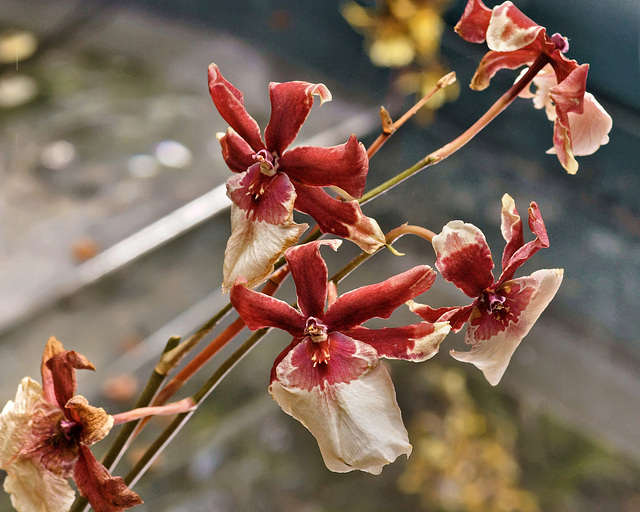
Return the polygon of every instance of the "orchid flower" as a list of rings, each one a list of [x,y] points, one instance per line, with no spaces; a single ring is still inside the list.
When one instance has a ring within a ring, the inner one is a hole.
[[[328,240],[289,248],[285,253],[297,290],[298,310],[273,297],[251,290],[239,281],[231,290],[231,302],[251,330],[275,326],[293,335],[293,341],[276,359],[271,374],[270,392],[284,411],[297,419],[316,437],[326,466],[332,471],[347,472],[356,469],[376,474],[401,454],[409,455],[412,449],[401,416],[390,377],[380,358],[404,359],[412,361],[424,361],[437,353],[440,344],[449,331],[448,322],[422,323],[402,327],[370,329],[360,325],[373,317],[388,318],[396,308],[430,288],[436,274],[429,266],[418,266],[378,284],[361,287],[336,298],[335,285],[327,286],[327,267],[319,252],[320,246],[326,244],[336,250],[341,240]],[[325,305],[329,296],[329,305],[325,312]]]
[[[542,248],[550,246],[545,226],[536,203],[532,202],[529,211],[529,227],[537,237],[524,245],[522,222],[511,197],[506,193],[502,200],[502,221],[501,230],[506,243],[502,258],[502,273],[496,282],[491,271],[494,266],[489,247],[483,234],[476,226],[458,220],[450,222],[431,240],[437,257],[436,266],[446,280],[454,284],[467,295],[475,299],[471,305],[459,307],[446,307],[435,309],[414,302],[410,302],[411,309],[427,321],[449,321],[453,331],[457,332],[468,322],[468,327],[465,338],[466,343],[472,345],[469,352],[450,351],[456,360],[472,363],[482,371],[491,385],[497,385],[504,373],[515,350],[555,295],[561,283],[563,275],[563,269],[551,269],[539,270],[526,277],[514,278],[515,270]]]
[[[384,244],[384,236],[375,220],[364,216],[356,200],[344,201],[330,196],[322,187],[334,186],[357,198],[362,196],[368,171],[368,158],[364,147],[353,134],[345,144],[328,148],[305,146],[287,149],[292,144],[310,111],[314,95],[320,96],[321,103],[332,98],[325,85],[302,82],[270,83],[269,90],[272,110],[270,120],[262,137],[258,123],[245,111],[243,94],[224,78],[215,64],[209,66],[209,86],[211,97],[220,114],[231,127],[219,139],[224,160],[235,174],[227,182],[227,194],[232,202],[232,233],[225,252],[223,290],[227,292],[238,276],[243,276],[251,287],[265,280],[273,270],[273,265],[286,249],[295,244],[308,225],[293,222],[293,209],[310,215],[318,224],[321,231],[350,239],[370,254]]]
[[[106,437],[113,425],[155,414],[174,414],[194,409],[195,403],[188,399],[161,407],[142,408],[113,416],[107,414],[104,409],[91,406],[83,396],[76,394],[76,369],[96,369],[86,357],[73,351],[66,351],[57,338],[51,337],[47,343],[41,364],[42,386],[28,376],[22,379],[14,401],[8,401],[0,415],[0,468],[7,472],[3,487],[11,496],[12,505],[20,512],[63,512],[69,510],[76,495],[67,480],[73,478],[79,491],[97,512],[119,512],[142,503],[140,497],[128,488],[121,477],[112,477],[106,468],[98,462],[88,447]]]
[[[492,77],[501,69],[515,69],[533,64],[540,56],[545,56],[548,63],[533,82],[538,86],[538,99],[533,103],[538,109],[545,105],[548,117],[554,124],[553,147],[549,152],[556,154],[563,167],[571,174],[575,174],[579,168],[574,156],[589,155],[608,142],[608,134],[612,126],[611,118],[590,93],[586,93],[586,82],[589,64],[578,65],[577,61],[567,59],[564,55],[569,49],[568,40],[559,34],[547,35],[545,28],[537,24],[526,16],[509,1],[490,9],[479,0],[469,0],[462,16],[455,28],[456,32],[467,41],[477,43],[486,42],[490,50],[482,59],[471,82],[471,89],[482,90],[488,86]],[[533,97],[529,90],[524,90],[521,97]]]

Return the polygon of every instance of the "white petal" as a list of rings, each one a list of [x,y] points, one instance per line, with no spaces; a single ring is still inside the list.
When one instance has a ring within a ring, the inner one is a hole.
[[[401,454],[409,455],[412,450],[395,397],[395,391],[388,372],[379,362],[375,349],[364,343],[355,340],[357,350],[353,357],[364,361],[369,365],[359,378],[346,383],[326,384],[322,390],[319,385],[307,390],[288,384],[287,373],[291,368],[292,350],[277,367],[277,379],[272,382],[270,391],[283,410],[300,421],[316,438],[327,468],[336,472],[348,472],[356,469],[379,475],[384,465],[391,463]]]
[[[562,281],[563,269],[546,269],[534,272],[530,277],[538,281],[537,288],[525,310],[521,314],[516,325],[511,325],[505,330],[488,339],[472,343],[472,349],[467,352],[450,351],[452,357],[460,361],[471,363],[481,370],[490,384],[496,386],[504,374],[514,352],[544,310],[555,295]],[[466,340],[473,340],[474,328],[469,324]]]
[[[583,156],[593,154],[600,146],[608,143],[609,139],[608,134],[612,127],[612,118],[597,101],[592,94],[586,93],[584,97],[584,110],[582,114],[568,113],[571,135],[571,139],[573,154],[577,156]]]
[[[47,470],[38,463],[24,457],[19,457],[9,466],[4,484],[5,491],[11,495],[11,503],[18,512],[65,512],[69,510],[75,498],[75,493],[66,479]]]
[[[19,385],[15,400],[7,402],[0,415],[0,467],[8,473],[4,483],[4,490],[10,494],[13,507],[20,512],[34,511],[55,512],[68,510],[74,500],[75,494],[65,478],[55,475],[39,463],[19,454],[25,443],[30,441],[31,428],[30,421],[36,411],[51,409],[52,405],[44,399],[41,385],[26,376]]]
[[[282,225],[276,225],[261,221],[255,221],[248,219],[244,211],[232,203],[231,212],[232,233],[227,243],[223,273],[223,292],[227,293],[238,277],[243,276],[248,282],[248,286],[252,287],[264,282],[273,271],[275,262],[279,259],[287,248],[295,244],[301,235],[307,228],[308,224],[297,224],[292,221]]]

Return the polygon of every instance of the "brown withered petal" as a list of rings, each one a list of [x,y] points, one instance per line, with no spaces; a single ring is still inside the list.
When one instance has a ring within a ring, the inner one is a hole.
[[[88,446],[92,445],[106,437],[113,426],[114,420],[112,416],[107,414],[103,408],[94,407],[89,404],[86,398],[81,395],[76,395],[66,403],[66,407],[74,420],[82,424],[82,430],[79,441],[82,444]]]

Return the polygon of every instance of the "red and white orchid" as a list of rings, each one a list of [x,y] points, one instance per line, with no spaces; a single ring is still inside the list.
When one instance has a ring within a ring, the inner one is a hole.
[[[502,221],[501,230],[506,243],[502,258],[502,273],[496,282],[492,273],[493,265],[490,249],[482,232],[475,226],[458,220],[449,222],[432,241],[437,258],[436,266],[446,280],[454,284],[467,295],[475,299],[471,305],[459,307],[446,307],[435,309],[412,302],[410,308],[427,321],[449,321],[453,331],[457,332],[468,322],[465,341],[472,346],[469,352],[450,351],[456,360],[472,363],[482,371],[490,384],[497,385],[504,373],[515,350],[555,295],[561,283],[563,275],[563,269],[552,269],[538,270],[528,277],[514,278],[515,270],[542,248],[550,246],[545,226],[536,203],[532,201],[529,211],[529,227],[537,237],[524,245],[522,222],[511,197],[506,193],[502,200]]]
[[[287,248],[295,244],[308,225],[293,222],[293,209],[311,215],[322,231],[352,240],[367,252],[372,252],[384,244],[384,236],[375,220],[364,216],[357,201],[342,201],[327,194],[322,187],[335,186],[356,198],[362,196],[368,171],[368,158],[364,147],[353,134],[345,144],[328,148],[305,146],[287,149],[293,142],[311,110],[314,95],[319,95],[321,103],[332,98],[327,86],[298,81],[270,84],[271,118],[265,130],[263,139],[257,122],[249,115],[244,106],[243,94],[224,78],[214,63],[209,68],[209,84],[210,94],[218,111],[231,127],[219,139],[224,160],[235,174],[227,182],[227,193],[232,201],[232,233],[225,252],[223,290],[227,290],[242,275],[252,287],[265,280],[273,270],[273,264]]]
[[[515,69],[533,64],[542,55],[549,62],[533,81],[538,87],[538,99],[534,103],[537,108],[547,107],[547,115],[554,123],[553,149],[548,152],[556,154],[563,167],[571,174],[575,174],[579,167],[574,157],[592,154],[602,145],[608,142],[608,134],[612,126],[612,120],[591,94],[585,93],[589,64],[578,65],[577,61],[567,59],[564,55],[569,47],[568,40],[557,33],[549,36],[544,27],[538,25],[508,1],[489,10],[480,0],[469,0],[462,16],[455,28],[456,32],[466,40],[475,43],[486,43],[490,50],[482,59],[471,82],[471,89],[482,90],[488,86],[492,77],[501,69]],[[530,91],[526,90],[520,96],[533,97]]]
[[[68,483],[68,478],[73,478],[80,492],[97,512],[119,512],[142,503],[140,497],[128,488],[121,477],[112,477],[107,469],[97,460],[88,447],[103,439],[114,425],[156,414],[175,414],[194,409],[195,403],[188,399],[161,407],[142,408],[113,416],[107,414],[104,409],[91,406],[83,396],[76,394],[76,369],[96,369],[89,360],[74,351],[67,351],[56,338],[52,337],[47,342],[41,365],[42,385],[26,376],[19,385],[15,400],[7,402],[0,415],[0,468],[7,472],[3,487],[11,496],[12,505],[20,512],[42,511],[47,512],[64,512],[69,510],[75,498],[75,493]]]
[[[231,302],[251,330],[275,326],[293,335],[293,341],[277,358],[272,369],[270,391],[283,410],[297,419],[316,437],[326,466],[332,471],[347,472],[356,469],[376,474],[401,454],[410,454],[411,448],[396,400],[394,388],[387,370],[379,361],[381,357],[424,362],[437,353],[440,344],[449,331],[448,322],[422,323],[401,327],[377,329],[362,328],[361,323],[374,317],[388,318],[396,308],[430,288],[436,274],[429,266],[418,266],[375,285],[364,286],[336,298],[335,285],[327,285],[327,267],[319,252],[322,243],[336,249],[342,241],[330,240],[290,248],[284,253],[296,285],[299,311],[275,298],[252,290],[238,282],[231,290]],[[324,309],[329,296],[329,306]]]

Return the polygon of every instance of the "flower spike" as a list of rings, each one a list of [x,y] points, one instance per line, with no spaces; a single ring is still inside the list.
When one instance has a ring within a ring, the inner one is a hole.
[[[537,24],[526,16],[508,0],[490,10],[479,0],[469,0],[461,18],[455,27],[456,32],[467,41],[475,43],[486,43],[490,50],[482,59],[471,82],[471,88],[477,90],[485,89],[494,75],[501,69],[517,69],[523,66],[530,66],[540,58],[544,58],[548,63],[532,80],[538,91],[534,94],[527,88],[519,96],[534,99],[535,108],[545,108],[548,118],[554,123],[553,148],[547,153],[555,153],[563,167],[571,174],[575,174],[579,168],[574,156],[590,155],[609,141],[608,134],[612,127],[612,120],[592,95],[585,91],[589,64],[580,65],[574,60],[567,59],[564,55],[569,49],[568,40],[559,34],[548,35],[545,28]]]

